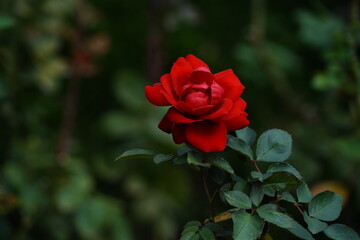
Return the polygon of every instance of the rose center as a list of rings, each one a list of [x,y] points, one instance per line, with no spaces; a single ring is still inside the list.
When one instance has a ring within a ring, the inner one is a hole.
[[[189,79],[190,79],[188,84],[184,85],[183,89],[182,100],[186,102],[190,105],[195,109],[207,106],[214,106],[219,103],[223,96],[223,88],[219,84],[214,81],[214,76],[210,72],[199,69],[191,73]]]

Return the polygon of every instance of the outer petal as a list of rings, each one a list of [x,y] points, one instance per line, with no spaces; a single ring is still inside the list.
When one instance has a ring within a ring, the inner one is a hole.
[[[153,104],[159,106],[164,106],[171,105],[162,93],[163,92],[161,92],[163,88],[161,83],[157,83],[152,86],[146,86],[145,89],[145,93],[148,100]]]
[[[227,121],[232,119],[240,115],[245,113],[245,111],[244,110],[247,104],[242,98],[239,98],[236,102],[235,101],[231,110],[228,114],[222,116],[216,119],[213,120],[219,122],[222,121]]]
[[[215,108],[208,113],[209,114],[204,116],[201,118],[208,119],[212,119],[217,118],[225,114],[229,113],[233,106],[233,102],[231,100],[227,99],[223,99]]]
[[[191,123],[201,121],[201,119],[195,119],[189,118],[185,116],[174,108],[175,107],[173,107],[169,109],[166,115],[167,118],[171,121],[175,123]]]
[[[236,76],[231,69],[229,69],[216,74],[214,74],[217,83],[223,87],[224,91],[224,97],[228,98],[234,101],[238,99],[242,93],[245,88],[241,83],[239,79]]]
[[[232,131],[236,130],[241,129],[249,125],[249,120],[247,118],[247,114],[245,113],[243,114],[242,114],[237,117],[230,120],[226,122],[227,131]]]
[[[172,130],[172,134],[174,142],[177,144],[181,144],[185,142],[186,142],[185,131],[185,129],[184,124],[180,123],[181,124],[175,124]]]
[[[158,128],[167,133],[171,133],[172,131],[172,130],[174,123],[171,121],[169,119],[166,114],[160,122],[158,126]]]
[[[227,129],[225,123],[221,122],[217,123],[209,121],[200,122],[188,124],[185,125],[185,133],[187,141],[193,146],[198,149],[205,152],[215,152],[224,150],[226,146],[227,138]]]
[[[193,67],[193,69],[204,67],[208,69],[210,68],[203,62],[203,61],[191,54],[190,54],[185,57],[187,62]]]
[[[184,59],[186,58],[180,57],[182,58],[178,58],[178,59],[173,65],[170,72],[172,84],[172,86],[176,94],[180,97],[182,92],[183,86],[186,85],[189,80],[189,76],[193,70],[192,66]]]
[[[163,86],[163,93],[165,97],[171,105],[176,106],[176,103],[178,98],[176,95],[176,94],[173,89],[171,80],[171,76],[169,73],[161,76],[160,80]]]

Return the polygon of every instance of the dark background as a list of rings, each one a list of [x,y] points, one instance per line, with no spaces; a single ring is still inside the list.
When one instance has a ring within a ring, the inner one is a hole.
[[[0,239],[87,239],[93,240],[112,239],[127,240],[138,239],[177,240],[183,225],[189,220],[204,220],[210,216],[198,172],[186,166],[177,166],[167,163],[156,165],[150,160],[132,160],[114,162],[115,158],[129,148],[144,148],[169,154],[180,147],[173,144],[170,136],[160,131],[156,126],[167,109],[153,106],[145,100],[143,86],[157,82],[162,74],[169,72],[172,64],[177,58],[191,53],[204,60],[215,73],[231,67],[246,87],[243,97],[247,102],[250,124],[259,134],[269,128],[282,128],[293,135],[293,154],[290,161],[301,173],[314,193],[327,189],[341,193],[344,199],[343,213],[338,221],[360,230],[360,74],[358,55],[359,51],[359,1],[304,0],[300,1],[276,0],[221,1],[209,0],[138,0],[1,0],[0,5]],[[229,159],[238,174],[246,179],[251,164]],[[270,232],[274,239],[295,239],[281,232],[274,228]]]

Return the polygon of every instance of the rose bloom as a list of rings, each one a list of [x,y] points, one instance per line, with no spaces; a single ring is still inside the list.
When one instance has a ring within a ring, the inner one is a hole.
[[[172,106],[166,114],[159,124],[159,128],[165,132],[172,134],[174,142],[178,144],[187,142],[199,150],[206,152],[212,152],[221,151],[225,149],[227,141],[227,132],[243,128],[249,125],[247,114],[244,110],[246,106],[246,102],[240,97],[244,89],[244,87],[231,69],[226,70],[216,74],[212,74],[209,68],[204,62],[192,55],[187,55],[185,58],[181,57],[173,64],[170,73],[165,74],[160,78],[160,83],[156,83],[152,86],[146,86],[145,91],[147,99],[153,104],[159,106]]]

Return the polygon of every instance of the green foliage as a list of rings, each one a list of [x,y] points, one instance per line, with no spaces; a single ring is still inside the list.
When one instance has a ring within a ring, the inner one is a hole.
[[[299,172],[292,166],[288,163],[276,163],[271,165],[270,165],[267,171],[267,173],[273,173],[282,171],[291,173],[293,175],[300,180],[302,178]]]
[[[242,209],[250,209],[252,205],[251,199],[244,193],[240,191],[236,190],[232,191],[226,192],[224,194],[226,199],[229,204],[235,207]]]
[[[209,228],[205,226],[201,226],[201,223],[198,221],[190,221],[184,226],[184,230],[182,231],[180,240],[200,239],[203,240],[214,240],[216,239],[215,235],[210,228]]]
[[[234,225],[233,235],[233,239],[236,240],[256,240],[261,235],[264,225],[264,224],[263,220],[259,217],[255,215],[252,215],[248,213],[243,210],[239,210],[241,211],[236,212],[232,217]]]
[[[264,220],[268,222],[276,225],[282,228],[287,228],[285,229],[294,228],[296,224],[296,223],[291,217],[285,214],[280,212],[277,205],[273,204],[265,204],[260,207],[256,210],[260,217],[264,219]]]
[[[327,236],[337,238],[342,235],[333,236],[335,232],[324,221],[333,221],[340,215],[342,203],[340,195],[329,191],[322,192],[313,197],[307,185],[302,179],[301,175],[297,169],[284,161],[288,158],[291,151],[291,138],[289,134],[279,129],[267,131],[259,137],[256,152],[261,154],[266,161],[272,163],[267,167],[267,172],[263,174],[256,161],[247,156],[257,170],[250,173],[251,177],[245,180],[235,175],[233,168],[219,153],[213,154],[205,154],[201,159],[201,153],[190,150],[186,153],[190,159],[189,164],[202,167],[209,167],[208,162],[217,168],[215,172],[211,167],[209,172],[215,183],[220,184],[220,198],[234,208],[213,217],[211,221],[220,222],[233,218],[233,229],[232,233],[233,239],[250,240],[262,239],[268,231],[265,227],[266,224],[272,224],[285,229],[298,238],[308,240],[314,240],[313,234],[318,234],[324,231]],[[194,238],[215,239],[215,234],[220,236],[226,231],[223,229],[217,232],[213,232],[209,229],[202,227],[201,223],[192,221],[185,225],[181,239],[190,239]],[[242,149],[250,149],[256,135],[252,130],[246,129],[237,133],[237,137],[228,136],[230,149],[242,154]],[[283,200],[301,212],[303,219],[307,226],[306,228],[297,222],[282,205]],[[344,226],[343,234],[356,234],[356,233]],[[231,181],[226,183],[226,175],[231,176]],[[216,192],[209,200],[211,205]],[[207,196],[211,196],[207,187],[206,188]],[[297,200],[293,197],[293,193],[297,195]]]
[[[259,206],[264,197],[264,191],[262,186],[258,184],[253,184],[251,188],[250,197],[250,198],[252,202],[255,206]]]
[[[317,195],[310,201],[309,206],[309,216],[321,220],[327,221],[331,221],[336,220],[339,216],[341,212],[342,206],[342,201],[341,196],[335,193],[329,191],[325,191],[325,192],[320,193]]]
[[[234,173],[234,171],[228,162],[223,158],[219,156],[215,156],[217,157],[212,157],[209,159],[211,164],[220,169],[224,171],[233,175]]]
[[[307,203],[311,201],[312,199],[312,195],[306,183],[304,181],[297,189],[297,197],[299,202],[302,203]]]
[[[290,191],[296,189],[300,182],[294,175],[288,172],[283,171],[279,171],[274,173],[263,181],[263,188],[270,191]]]
[[[248,144],[244,141],[238,138],[234,137],[230,135],[228,137],[227,146],[231,148],[232,149],[237,151],[245,156],[250,157],[248,158],[253,159],[253,153],[251,149]]]
[[[206,162],[203,162],[201,157],[200,154],[193,152],[189,152],[188,155],[187,160],[188,164],[191,164],[196,166],[207,167],[207,168],[211,166],[210,163]]]
[[[138,149],[131,149],[126,151],[117,158],[116,157],[116,162],[117,160],[132,159],[151,158],[156,154],[154,152],[150,150]]]
[[[284,161],[289,157],[291,153],[292,139],[290,135],[286,132],[282,130],[278,129],[274,129],[264,132],[259,138],[257,144],[257,148],[256,153],[258,161],[273,162],[280,162]]]
[[[352,229],[342,224],[333,224],[331,225],[325,229],[324,233],[331,239],[338,240],[345,240],[352,239],[356,240],[360,239],[359,235]]]
[[[316,234],[325,230],[328,226],[327,224],[321,221],[314,218],[309,217],[307,213],[305,211],[304,213],[304,220],[307,224],[308,228],[311,233]]]
[[[209,228],[205,227],[201,228],[203,229],[200,229],[199,233],[200,237],[204,240],[215,240],[216,238],[214,234]]]
[[[158,154],[156,155],[155,155],[153,159],[156,164],[159,164],[166,161],[172,160],[175,157],[171,154],[167,155],[163,154]]]
[[[252,129],[249,127],[245,127],[245,128],[235,131],[236,135],[237,138],[243,140],[248,146],[252,147],[256,139],[256,132]]]

